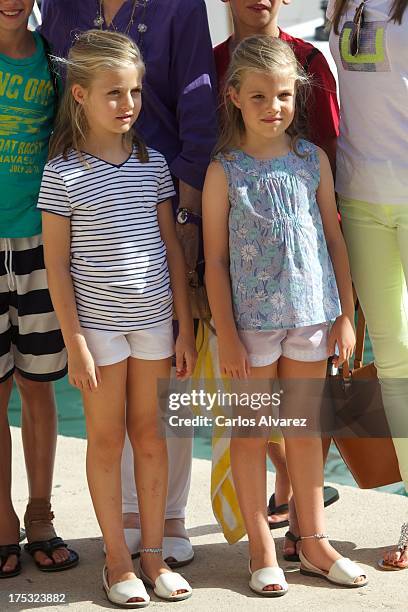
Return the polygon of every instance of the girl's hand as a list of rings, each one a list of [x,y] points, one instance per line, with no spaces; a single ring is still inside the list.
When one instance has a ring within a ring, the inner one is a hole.
[[[334,355],[333,362],[336,367],[338,367],[346,361],[350,360],[354,350],[356,340],[354,326],[349,317],[345,315],[340,315],[336,320],[330,332],[328,340],[328,347],[329,355]],[[339,350],[339,356],[335,355],[335,349],[336,343]]]
[[[195,339],[193,335],[180,333],[177,338],[175,347],[176,359],[176,378],[181,381],[185,380],[191,376],[194,370],[197,360],[197,353],[195,345]]]
[[[250,368],[248,355],[244,346],[238,337],[236,340],[231,340],[219,339],[218,345],[219,347],[219,359],[221,374],[236,379],[247,379],[250,375]]]
[[[70,384],[76,387],[82,391],[92,391],[96,389],[101,380],[99,368],[95,365],[94,360],[88,348],[84,339],[83,338],[68,350],[68,375]]]

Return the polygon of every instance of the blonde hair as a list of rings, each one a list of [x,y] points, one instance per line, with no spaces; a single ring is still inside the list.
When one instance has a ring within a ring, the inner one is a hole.
[[[61,154],[66,158],[70,149],[78,151],[81,157],[81,144],[86,138],[89,128],[83,105],[77,102],[72,94],[72,86],[76,84],[89,89],[95,76],[101,72],[121,69],[125,65],[135,65],[143,78],[145,71],[145,66],[140,51],[134,42],[128,37],[120,33],[96,30],[90,30],[79,35],[69,53],[67,61],[54,58],[66,65],[66,80],[65,89],[57,115],[53,134],[50,141],[49,154],[49,160]],[[142,139],[138,136],[134,128],[123,136],[125,143],[130,147],[136,144],[137,150],[137,156],[141,162],[147,162],[149,158],[146,146]]]
[[[401,25],[403,16],[406,9],[408,5],[408,0],[394,0],[393,4],[391,8],[390,19],[397,23]],[[337,36],[339,33],[339,24],[341,17],[348,7],[349,4],[349,0],[336,0],[336,2],[332,22],[334,31]]]
[[[226,152],[238,146],[242,137],[245,133],[245,127],[241,112],[233,103],[229,94],[230,87],[239,92],[245,73],[254,72],[270,74],[278,74],[285,72],[295,79],[295,116],[286,133],[291,136],[292,149],[299,155],[297,148],[297,141],[302,137],[307,135],[307,125],[305,108],[310,89],[310,80],[303,69],[298,63],[295,55],[290,46],[278,38],[265,35],[247,37],[238,45],[233,53],[226,76],[223,93],[223,107],[221,111],[221,117],[222,125],[221,134],[215,149],[215,153]]]

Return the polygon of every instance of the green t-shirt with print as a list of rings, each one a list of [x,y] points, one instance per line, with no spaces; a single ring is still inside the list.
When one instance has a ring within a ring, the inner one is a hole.
[[[44,165],[47,159],[49,142],[55,110],[55,95],[43,42],[38,33],[33,33],[36,44],[36,51],[32,56],[21,59],[15,59],[0,53],[0,237],[7,238],[29,237],[41,233],[41,213],[36,207]]]

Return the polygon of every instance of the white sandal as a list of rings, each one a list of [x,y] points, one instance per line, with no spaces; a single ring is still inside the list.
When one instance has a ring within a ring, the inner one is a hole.
[[[129,608],[139,608],[146,607],[150,602],[150,598],[141,579],[136,578],[116,583],[109,587],[106,564],[104,565],[102,575],[103,587],[106,593],[107,599],[112,603],[119,606]],[[133,598],[143,599],[143,601],[135,602],[130,602],[128,601]]]
[[[369,583],[366,575],[359,566],[348,558],[341,558],[334,562],[328,572],[313,565],[300,550],[299,553],[300,563],[300,573],[304,575],[316,577],[321,577],[335,584],[352,588],[357,588],[365,586]],[[301,536],[301,540],[311,538],[320,539],[329,537],[323,534],[315,534],[312,536]],[[366,581],[355,582],[359,577],[364,577]]]
[[[288,585],[285,578],[283,570],[279,567],[264,567],[252,573],[251,567],[251,563],[249,560],[249,571],[251,578],[249,582],[249,587],[255,592],[263,596],[270,597],[279,597],[285,595],[288,591]],[[282,588],[279,590],[264,590],[266,586],[270,586],[273,585],[278,585]]]
[[[159,575],[154,581],[143,572],[142,565],[140,562],[140,574],[142,581],[152,587],[157,597],[166,601],[180,601],[188,599],[192,596],[192,589],[188,582],[178,573],[174,572],[167,572]],[[147,553],[162,554],[162,548],[142,548],[139,553]],[[183,590],[186,592],[173,595],[176,591]]]
[[[187,565],[193,561],[194,557],[194,551],[190,541],[184,538],[175,536],[163,536],[163,557],[170,568],[177,568]],[[126,543],[132,558],[133,559],[140,555],[141,541],[141,530],[138,528],[124,528],[124,535]],[[176,560],[172,562],[166,561],[167,558],[173,558]],[[104,551],[106,554],[105,545],[104,547]]]
[[[194,551],[190,541],[184,538],[175,536],[163,536],[163,557],[165,561],[170,568],[178,568],[187,565],[193,561],[194,557]],[[172,562],[166,561],[169,558],[173,558],[176,560]]]

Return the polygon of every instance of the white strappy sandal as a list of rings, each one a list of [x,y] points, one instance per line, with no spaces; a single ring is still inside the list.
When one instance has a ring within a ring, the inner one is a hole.
[[[143,572],[142,565],[140,562],[140,575],[143,582],[153,588],[153,590],[157,597],[166,601],[180,601],[188,599],[192,596],[192,589],[188,582],[179,573],[173,572],[166,572],[158,576],[155,581],[154,581]],[[139,553],[147,553],[162,554],[162,548],[142,548]],[[178,594],[173,594],[180,590],[185,592]]]
[[[366,575],[359,566],[348,558],[341,558],[335,561],[328,572],[313,565],[300,550],[299,553],[300,563],[300,573],[304,575],[316,577],[321,577],[335,584],[351,588],[357,588],[365,586],[369,583]],[[310,538],[321,539],[329,537],[323,534],[315,534],[311,536],[301,536],[301,540]],[[355,582],[359,577],[365,578],[365,581]]]
[[[150,602],[150,598],[141,579],[137,578],[132,579],[116,583],[109,587],[106,564],[104,565],[102,575],[103,587],[106,593],[107,599],[112,603],[118,606],[129,608],[139,608],[146,607]],[[138,598],[144,600],[137,602],[130,602],[128,601],[133,598]]]
[[[288,585],[285,578],[283,570],[279,567],[265,567],[252,572],[251,567],[251,563],[249,560],[249,572],[251,576],[249,583],[249,587],[256,593],[266,597],[279,597],[285,595],[288,591]],[[271,585],[278,585],[282,588],[279,590],[264,590],[266,586],[270,586]]]

